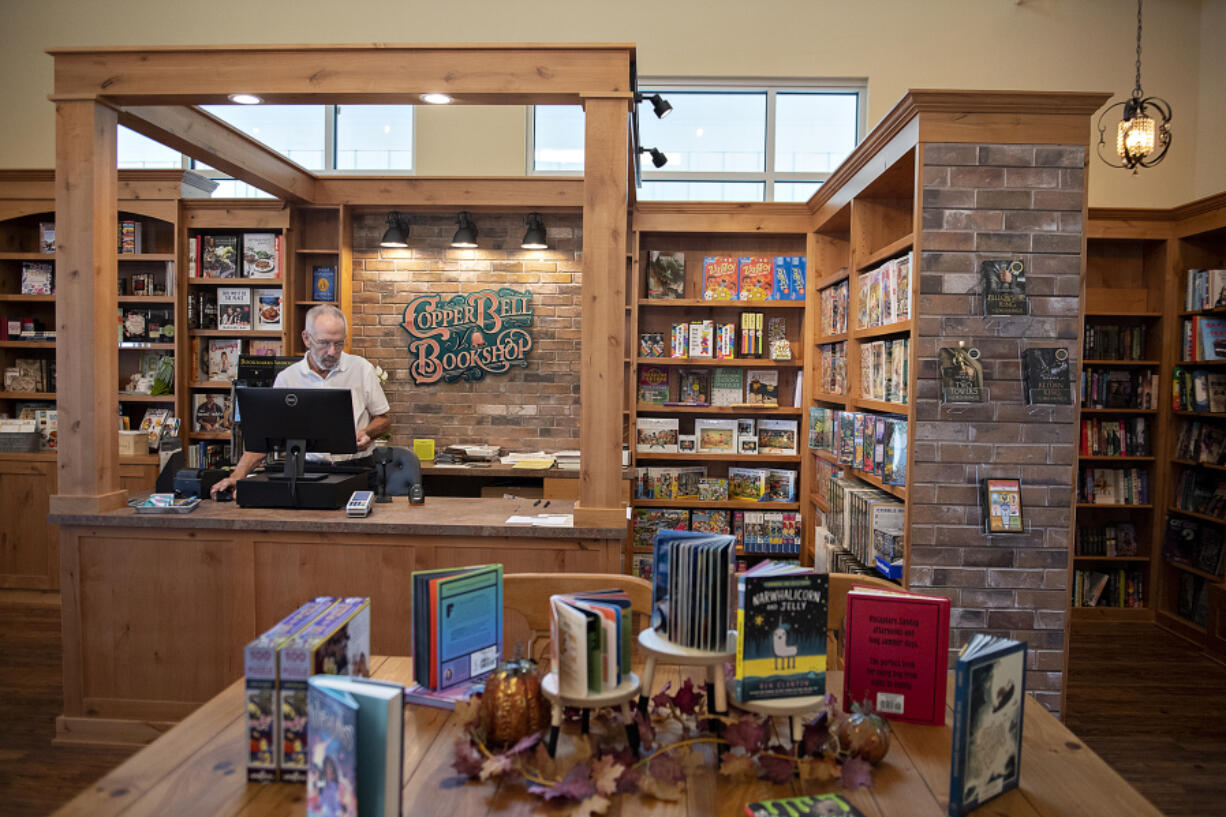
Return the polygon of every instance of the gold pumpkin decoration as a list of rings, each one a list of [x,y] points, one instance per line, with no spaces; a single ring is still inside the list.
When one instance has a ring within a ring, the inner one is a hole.
[[[480,722],[485,726],[488,741],[498,744],[512,744],[524,737],[544,729],[549,722],[548,708],[540,690],[540,674],[536,663],[529,659],[515,659],[502,662],[486,680],[480,704]]]
[[[890,730],[885,720],[877,714],[867,714],[856,708],[839,722],[836,733],[841,748],[853,756],[863,760],[874,766],[878,765],[887,753],[890,745]]]

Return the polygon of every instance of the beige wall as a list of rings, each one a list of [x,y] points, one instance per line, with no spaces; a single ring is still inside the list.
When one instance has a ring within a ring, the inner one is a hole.
[[[42,51],[49,46],[267,42],[636,41],[640,74],[676,76],[868,77],[868,123],[875,123],[907,88],[965,88],[1111,91],[1119,98],[1133,87],[1136,7],[1131,0],[915,0],[778,0],[752,8],[740,0],[604,0],[540,0],[531,4],[489,0],[464,0],[427,4],[402,0],[354,0],[345,4],[322,0],[215,0],[205,5],[174,0],[3,0],[0,39],[0,104],[9,125],[0,134],[0,167],[44,167],[52,165],[51,59]],[[1176,145],[1163,165],[1137,176],[1093,165],[1089,193],[1093,205],[1169,206],[1226,188],[1226,161],[1210,136],[1226,127],[1226,102],[1218,53],[1226,35],[1226,4],[1220,0],[1151,0],[1146,4],[1144,88],[1169,100],[1175,108]],[[418,126],[420,174],[522,174],[525,124],[517,111],[447,110],[424,113]]]

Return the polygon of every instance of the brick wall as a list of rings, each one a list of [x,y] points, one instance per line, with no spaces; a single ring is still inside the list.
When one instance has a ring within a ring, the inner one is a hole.
[[[391,407],[394,443],[408,445],[414,437],[431,437],[438,445],[487,442],[518,450],[578,448],[581,284],[581,216],[548,215],[545,219],[551,250],[529,251],[518,248],[526,227],[521,215],[477,215],[480,250],[457,250],[448,245],[456,229],[455,214],[413,215],[408,249],[390,249],[377,246],[386,226],[385,212],[357,215],[354,220],[353,350],[390,372],[385,388]],[[400,326],[407,300],[418,293],[465,293],[502,286],[532,291],[534,304],[533,343],[526,368],[514,367],[505,375],[488,375],[481,381],[415,386],[409,375],[408,335]]]
[[[985,631],[1026,640],[1029,646],[1027,686],[1048,709],[1059,710],[1064,656],[1073,469],[1077,436],[1074,406],[1025,406],[1021,380],[1021,351],[1031,346],[1063,346],[1078,361],[1079,303],[1086,151],[1081,147],[1008,145],[928,144],[924,150],[921,278],[919,284],[917,419],[911,485],[911,584],[952,598],[953,609],[951,648],[960,647],[974,632]],[[981,260],[1021,257],[1025,262],[1031,314],[1027,317],[983,316],[979,271]],[[937,350],[961,341],[980,350],[988,403],[941,405]],[[979,481],[991,477],[1022,479],[1025,533],[1013,535],[985,535],[978,498]]]

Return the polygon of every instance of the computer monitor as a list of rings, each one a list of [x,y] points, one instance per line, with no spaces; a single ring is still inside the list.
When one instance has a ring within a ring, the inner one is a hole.
[[[357,450],[351,391],[347,389],[303,389],[239,387],[235,389],[237,403],[241,413],[244,448],[248,451],[266,453],[280,447],[285,451],[285,479],[292,481],[312,478],[305,471],[306,453],[352,454]]]

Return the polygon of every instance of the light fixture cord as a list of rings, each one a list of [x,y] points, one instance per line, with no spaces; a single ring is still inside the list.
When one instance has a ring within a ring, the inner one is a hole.
[[[1138,0],[1137,27],[1136,68],[1136,82],[1134,92],[1135,98],[1141,98],[1143,94],[1141,84],[1141,66],[1142,44],[1142,0]]]

